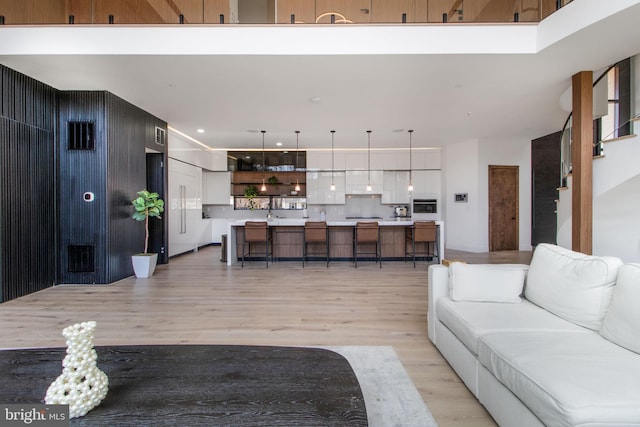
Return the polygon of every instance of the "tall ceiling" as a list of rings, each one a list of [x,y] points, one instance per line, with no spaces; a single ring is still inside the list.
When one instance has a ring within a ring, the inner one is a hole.
[[[600,71],[616,61],[640,53],[640,2],[625,1],[631,5],[602,18],[579,21],[572,30],[572,16],[584,13],[578,0],[538,25],[523,24],[489,26],[449,25],[445,34],[439,26],[409,27],[423,38],[413,45],[406,41],[405,27],[389,26],[365,27],[340,27],[326,46],[317,46],[332,28],[311,26],[288,28],[285,38],[272,27],[198,28],[196,35],[186,28],[172,27],[162,34],[157,27],[56,28],[59,32],[49,34],[45,28],[0,28],[0,63],[62,90],[107,90],[168,122],[170,126],[210,147],[228,149],[262,148],[261,130],[266,130],[265,146],[273,149],[278,141],[285,150],[296,147],[295,130],[300,130],[299,149],[330,148],[330,130],[336,130],[336,148],[362,148],[367,146],[367,130],[372,130],[371,148],[408,146],[408,129],[413,129],[413,147],[433,147],[472,139],[529,140],[560,130],[568,115],[559,105],[560,96],[569,88],[572,75],[582,70]],[[473,45],[476,37],[496,37],[495,49]],[[547,33],[561,34],[549,40]],[[117,37],[103,36],[108,30]],[[138,47],[129,50],[127,43]],[[316,28],[323,33],[311,33]]]

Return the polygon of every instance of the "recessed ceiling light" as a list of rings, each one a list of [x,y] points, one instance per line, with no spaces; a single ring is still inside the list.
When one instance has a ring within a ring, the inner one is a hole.
[[[276,142],[277,147],[278,146],[282,146],[283,145],[282,142]]]
[[[200,128],[196,130],[198,131],[196,132],[200,133],[204,133],[205,131],[204,129]]]
[[[247,155],[246,157],[245,155],[245,159],[250,159],[251,157]]]
[[[320,98],[318,97],[310,97],[309,100],[309,102],[313,104],[317,104],[320,103]]]

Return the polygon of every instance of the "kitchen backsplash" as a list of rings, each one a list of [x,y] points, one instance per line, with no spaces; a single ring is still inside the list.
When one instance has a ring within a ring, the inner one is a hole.
[[[347,217],[369,217],[394,218],[394,205],[381,205],[381,195],[347,195],[346,200],[344,205],[309,205],[307,211],[309,218],[320,218],[322,210],[328,219],[341,219]],[[232,206],[208,205],[203,205],[203,214],[208,217],[215,218],[244,219],[261,219],[267,217],[267,211],[263,210],[234,210]],[[299,210],[273,210],[271,214],[275,217],[286,218],[303,218],[303,211]]]

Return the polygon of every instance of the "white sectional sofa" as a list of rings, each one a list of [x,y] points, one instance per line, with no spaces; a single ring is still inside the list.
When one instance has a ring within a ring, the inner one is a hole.
[[[544,243],[536,248],[530,265],[478,265],[453,263],[449,266],[433,265],[429,267],[428,336],[471,391],[487,409],[500,426],[640,426],[640,264],[624,264],[618,258],[589,256]]]

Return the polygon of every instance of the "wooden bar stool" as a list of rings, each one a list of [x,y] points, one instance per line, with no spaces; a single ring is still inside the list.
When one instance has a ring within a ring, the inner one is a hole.
[[[269,256],[271,256],[273,262],[273,247],[270,229],[266,221],[246,221],[244,231],[244,236],[242,248],[242,269],[244,265],[245,256],[251,256],[252,252],[252,244],[264,244],[264,252],[258,253],[256,255],[265,255],[266,267],[268,269],[268,264]],[[245,253],[245,244],[248,244],[248,251]]]
[[[429,258],[435,258],[439,261],[439,251],[437,227],[438,227],[434,221],[418,221],[414,223],[414,225],[406,228],[405,251],[405,261],[407,256],[409,256],[413,258],[414,269],[416,265],[416,255],[423,255]],[[425,251],[420,251],[416,250],[416,243],[424,243],[425,247]],[[410,243],[410,250],[406,249],[407,243]],[[433,242],[433,249],[431,249],[431,245]]]
[[[354,232],[353,251],[355,268],[357,268],[358,256],[360,254],[371,254],[375,255],[376,262],[379,262],[380,268],[382,267],[379,237],[379,226],[377,222],[357,222],[355,228]],[[376,251],[372,252],[359,252],[359,247],[362,243],[369,246],[374,245]]]
[[[327,267],[329,266],[329,236],[327,224],[325,221],[306,221],[304,231],[303,254],[302,264],[303,268],[306,260],[309,255],[325,255]],[[315,244],[324,243],[324,252],[311,254],[308,251],[308,244]]]

